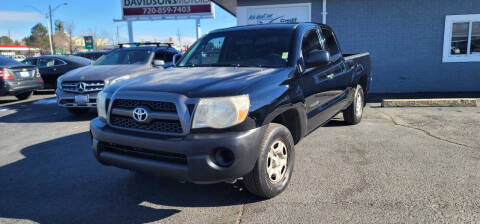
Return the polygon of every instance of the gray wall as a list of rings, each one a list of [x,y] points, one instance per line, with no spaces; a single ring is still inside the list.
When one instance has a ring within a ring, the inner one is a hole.
[[[480,0],[341,0],[327,0],[327,23],[335,30],[344,53],[353,53],[369,51],[372,56],[372,67],[373,79],[371,92],[380,93],[435,92],[480,92],[480,62],[454,63],[442,63],[442,57],[445,19],[445,15],[468,14],[480,14]],[[253,5],[278,4],[300,2],[312,2],[312,21],[317,22],[322,22],[322,0],[307,1],[283,0],[254,1],[250,0],[238,0],[238,6]]]

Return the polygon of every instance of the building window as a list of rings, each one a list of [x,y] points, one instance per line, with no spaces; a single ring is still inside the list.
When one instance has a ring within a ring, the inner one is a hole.
[[[480,14],[473,15],[460,15],[446,16],[444,40],[443,58],[443,62],[480,62]]]

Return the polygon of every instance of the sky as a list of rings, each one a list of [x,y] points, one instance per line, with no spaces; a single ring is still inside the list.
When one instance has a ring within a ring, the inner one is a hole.
[[[116,41],[116,31],[118,25],[120,40],[122,42],[128,42],[128,33],[127,24],[124,22],[115,23],[112,19],[121,19],[121,0],[0,0],[0,36],[8,35],[15,40],[20,40],[29,35],[31,27],[40,22],[47,27],[45,14],[48,10],[49,3],[54,8],[59,5],[61,5],[58,9],[52,13],[52,18],[61,20],[67,23],[73,23],[74,27],[74,35],[79,35],[80,33],[93,32],[100,34],[108,34],[108,39]],[[180,32],[183,39],[195,39],[196,35],[195,20],[160,20],[158,21],[141,21],[133,23],[133,31],[135,41],[143,41],[163,40],[176,35]],[[215,19],[201,19],[202,35],[214,29],[236,26],[236,18],[221,8],[215,5]],[[66,2],[68,5],[62,5]]]

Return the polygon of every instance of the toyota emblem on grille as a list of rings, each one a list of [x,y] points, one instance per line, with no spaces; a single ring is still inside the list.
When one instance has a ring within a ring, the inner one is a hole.
[[[133,119],[138,122],[146,122],[148,118],[149,115],[147,110],[146,109],[141,107],[138,107],[133,110]]]
[[[85,91],[87,84],[84,82],[80,82],[77,86],[78,91],[81,92]]]

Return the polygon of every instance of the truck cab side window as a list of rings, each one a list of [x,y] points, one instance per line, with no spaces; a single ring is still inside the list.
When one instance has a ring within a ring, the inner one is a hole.
[[[302,42],[302,54],[304,58],[310,51],[315,50],[321,50],[322,48],[321,44],[320,43],[319,37],[316,29],[312,29],[312,30],[307,31],[304,35]]]
[[[340,58],[340,52],[335,36],[332,31],[322,28],[322,32],[324,39],[324,49],[328,51],[329,51],[333,61],[334,61],[338,58]]]

